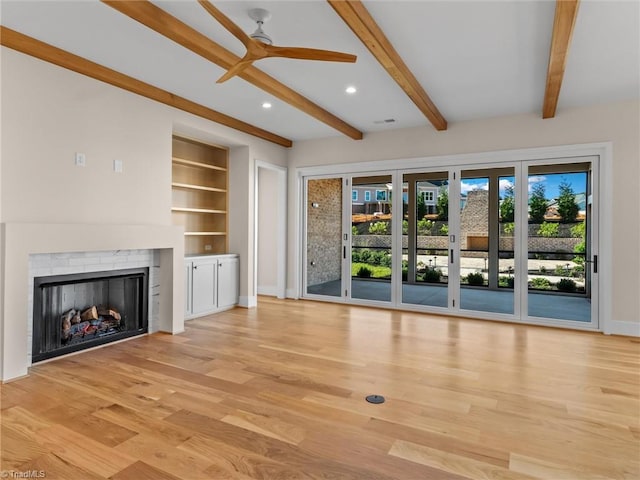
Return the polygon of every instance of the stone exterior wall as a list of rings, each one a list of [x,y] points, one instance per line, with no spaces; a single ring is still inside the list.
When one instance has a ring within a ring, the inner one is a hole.
[[[530,237],[528,240],[528,247],[530,251],[547,252],[560,252],[573,253],[574,247],[582,241],[580,238],[560,238]],[[391,235],[358,235],[352,237],[352,246],[359,248],[369,248],[376,249],[378,248],[391,249]],[[440,249],[445,250],[449,247],[448,236],[417,236],[418,249]],[[501,237],[499,244],[500,250],[509,251],[513,251],[514,247],[514,242],[513,237]],[[408,242],[408,238],[405,234],[403,237],[403,248],[407,248]],[[470,253],[465,253],[465,256],[470,256]]]
[[[461,245],[462,249],[477,248],[470,244],[468,246],[468,237],[484,237],[488,238],[488,228],[489,222],[488,218],[489,212],[489,203],[488,205],[489,193],[487,190],[472,190],[467,193],[467,201],[461,213]]]
[[[312,286],[341,278],[342,218],[342,179],[308,180],[307,203],[307,285]],[[317,208],[312,207],[312,204],[318,204]]]

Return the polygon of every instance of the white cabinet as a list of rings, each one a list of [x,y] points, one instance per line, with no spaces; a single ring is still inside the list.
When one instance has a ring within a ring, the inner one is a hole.
[[[202,256],[186,257],[185,262],[185,273],[187,277],[185,281],[186,292],[185,297],[185,318],[191,318],[217,312],[231,308],[238,303],[239,260],[237,255],[213,255],[209,256]]]
[[[238,303],[238,281],[239,261],[238,257],[223,257],[218,260],[218,265],[217,300],[218,308],[225,308],[230,307]]]

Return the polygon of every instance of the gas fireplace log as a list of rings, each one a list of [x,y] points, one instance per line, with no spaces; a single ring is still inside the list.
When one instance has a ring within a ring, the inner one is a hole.
[[[81,318],[80,313],[79,311],[75,311],[75,313],[73,317],[71,319],[71,324],[73,325],[77,324],[81,322]]]
[[[121,319],[121,315],[115,310],[108,308],[100,308],[97,313],[101,316],[109,316],[113,318],[118,321],[122,320]]]
[[[75,309],[73,309],[62,315],[61,319],[62,339],[64,340],[68,339],[70,335],[71,323],[72,318],[76,315]]]
[[[96,320],[99,318],[96,306],[91,306],[93,307],[88,308],[81,313],[81,317],[82,321]]]

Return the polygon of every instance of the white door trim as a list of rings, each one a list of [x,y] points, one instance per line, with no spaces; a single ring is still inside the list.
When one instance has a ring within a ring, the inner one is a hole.
[[[258,270],[259,212],[258,198],[259,186],[259,169],[261,168],[275,172],[277,175],[277,189],[278,195],[277,202],[277,223],[276,227],[277,237],[277,249],[276,253],[277,275],[275,294],[278,298],[286,298],[287,270],[287,191],[288,187],[287,180],[287,168],[265,162],[256,159],[255,163],[254,180],[255,195],[254,193],[254,213],[254,266],[253,270],[254,274],[254,292],[258,292],[257,280]]]

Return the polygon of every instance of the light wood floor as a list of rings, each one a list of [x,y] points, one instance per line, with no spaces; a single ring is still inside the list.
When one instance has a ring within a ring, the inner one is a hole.
[[[43,472],[47,479],[270,479],[565,479],[640,478],[640,346],[639,339],[311,302],[261,299],[257,310],[238,309],[188,322],[185,335],[152,335],[33,367],[28,378],[2,385],[2,470]],[[384,394],[387,403],[376,405],[365,403],[365,395]]]

